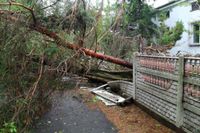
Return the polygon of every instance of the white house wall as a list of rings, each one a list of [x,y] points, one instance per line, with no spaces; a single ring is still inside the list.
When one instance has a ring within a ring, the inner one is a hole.
[[[181,3],[172,7],[167,8],[170,10],[170,18],[169,18],[165,21],[166,25],[170,27],[174,27],[177,21],[182,21],[184,25],[185,30],[186,30],[182,35],[182,39],[178,41],[177,42],[175,46],[170,50],[170,52],[172,55],[176,55],[179,51],[183,54],[190,54],[194,55],[196,54],[200,54],[200,45],[198,46],[191,46],[193,41],[192,39],[193,37],[191,33],[192,31],[192,27],[191,23],[193,22],[200,21],[200,10],[192,11],[191,10],[191,4],[188,2],[184,2],[186,3]]]

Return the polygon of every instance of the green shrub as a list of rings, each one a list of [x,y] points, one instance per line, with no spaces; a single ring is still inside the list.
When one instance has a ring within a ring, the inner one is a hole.
[[[0,133],[17,133],[17,128],[14,122],[9,122],[11,123],[4,123],[3,127],[4,128],[0,129]]]

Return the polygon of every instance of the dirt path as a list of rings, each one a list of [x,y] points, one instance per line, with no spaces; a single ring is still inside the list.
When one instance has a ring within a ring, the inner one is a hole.
[[[136,106],[134,104],[126,107],[121,107],[117,106],[109,107],[105,106],[102,102],[96,99],[96,97],[87,90],[76,89],[70,91],[55,93],[53,96],[53,102],[52,107],[49,112],[48,112],[38,121],[33,133],[173,133],[173,131],[161,124],[146,113]]]
[[[135,105],[134,104],[126,107],[121,107],[117,106],[109,107],[105,106],[102,102],[98,101],[94,102],[90,102],[92,101],[87,99],[95,99],[95,96],[90,93],[87,91],[79,90],[78,92],[82,97],[84,99],[84,103],[87,104],[90,109],[100,109],[106,116],[117,128],[119,133],[173,133],[175,132],[166,127],[150,116]]]
[[[54,93],[52,102],[52,106],[51,108],[37,123],[34,130],[31,132],[36,133],[117,133],[116,129],[113,125],[105,116],[99,109],[90,110],[82,101],[81,96],[80,94],[77,95],[76,91],[68,91],[64,93],[60,92]]]

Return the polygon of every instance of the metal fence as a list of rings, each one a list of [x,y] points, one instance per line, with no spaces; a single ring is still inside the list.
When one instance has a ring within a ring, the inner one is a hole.
[[[162,117],[171,123],[182,129],[186,132],[191,133],[200,133],[200,58],[169,57],[151,56],[141,55],[135,55],[133,63],[133,88],[134,92],[132,93],[135,100],[146,107]]]

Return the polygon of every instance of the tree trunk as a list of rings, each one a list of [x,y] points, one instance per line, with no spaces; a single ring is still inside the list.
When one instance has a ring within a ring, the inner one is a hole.
[[[28,26],[29,28],[38,32],[51,38],[56,42],[58,46],[61,46],[66,47],[73,50],[78,50],[86,55],[99,59],[103,60],[116,64],[129,68],[132,68],[132,63],[126,61],[119,58],[113,57],[114,56],[105,55],[101,53],[98,53],[92,50],[78,46],[77,44],[73,44],[69,42],[68,42],[60,37],[54,32],[50,31],[46,28],[37,24],[29,24]],[[4,12],[5,11],[0,11],[0,15],[6,15],[6,18],[5,16],[2,18],[8,19],[15,22],[18,21],[25,25],[22,21],[17,18],[16,17]]]
[[[51,38],[54,39],[57,44],[57,45],[61,46],[66,47],[73,50],[79,50],[79,51],[84,53],[86,55],[97,58],[103,60],[113,63],[120,65],[121,65],[128,68],[132,68],[132,63],[125,61],[119,58],[114,57],[107,55],[101,54],[103,53],[98,53],[92,50],[81,47],[77,46],[79,45],[73,44],[72,44],[59,37],[56,33],[50,31],[44,27],[42,27],[37,25],[33,25],[31,26],[30,27],[30,28],[36,31],[46,35]]]
[[[133,72],[129,71],[113,72],[100,70],[96,69],[98,70],[92,70],[88,73],[85,75],[84,76],[92,80],[94,80],[106,83],[107,82],[116,80],[131,81],[132,81],[132,73]]]

